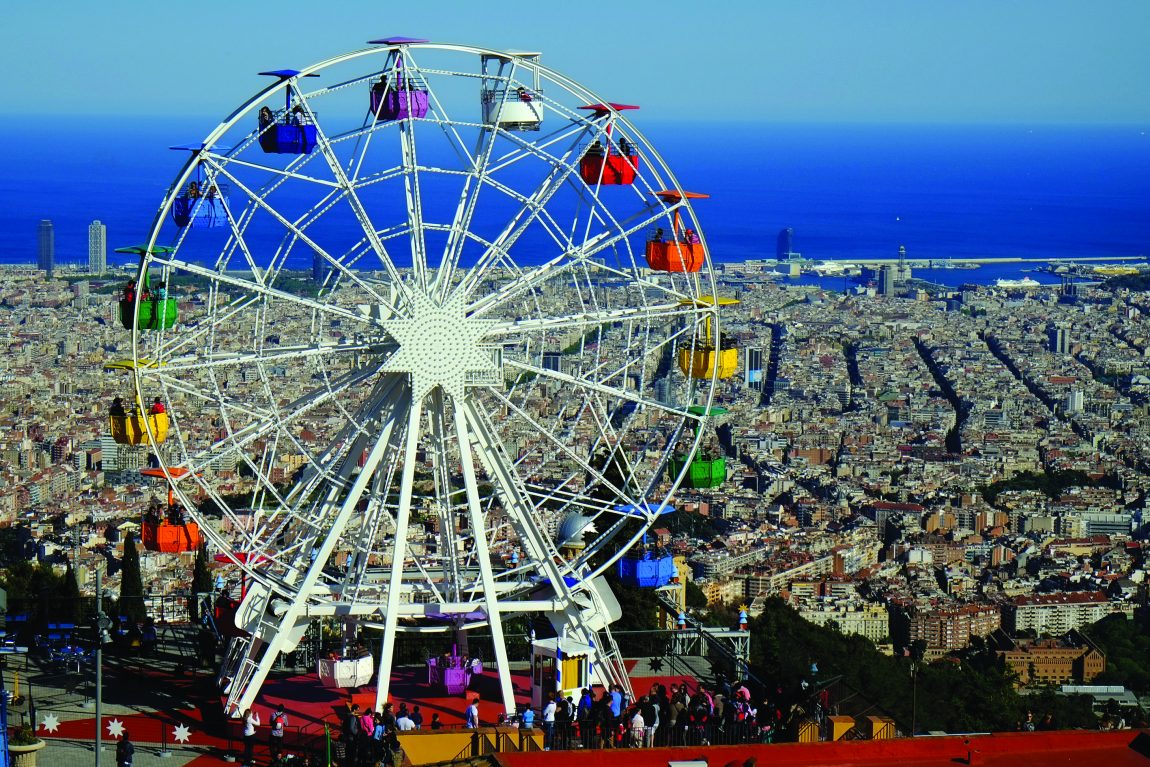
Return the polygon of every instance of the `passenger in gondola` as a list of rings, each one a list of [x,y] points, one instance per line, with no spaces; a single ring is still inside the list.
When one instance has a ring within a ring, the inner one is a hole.
[[[632,146],[625,137],[620,137],[618,144],[621,154],[625,156],[631,156],[634,150]]]
[[[123,296],[124,301],[132,302],[135,300],[136,288],[136,282],[133,280],[128,282],[124,289]]]
[[[210,199],[212,199],[216,197],[218,193],[218,190],[215,184],[211,184],[208,188],[206,196]]]
[[[692,244],[700,243],[700,239],[697,233],[693,229],[687,228],[684,233],[684,237],[686,242]]]
[[[290,124],[294,126],[304,126],[307,122],[306,115],[302,106],[298,104],[291,110],[289,120]]]
[[[523,86],[518,86],[517,91],[518,97],[521,102],[530,103],[533,99],[532,94]]]
[[[274,116],[270,108],[265,106],[260,109],[258,118],[261,131],[265,129],[274,122]]]
[[[197,181],[194,180],[189,183],[186,194],[189,199],[195,199],[200,197],[200,189]]]
[[[109,414],[114,417],[126,417],[126,412],[121,397],[115,397],[110,407]]]
[[[600,141],[596,140],[587,150],[587,155],[592,156],[602,156],[604,153],[603,147]]]
[[[156,299],[159,301],[163,301],[167,299],[167,293],[166,282],[161,281],[156,284]]]
[[[662,227],[657,227],[652,237],[652,241],[661,243],[664,242],[664,231]]]
[[[149,414],[153,415],[165,413],[166,409],[160,397],[155,397],[153,402],[149,409]]]

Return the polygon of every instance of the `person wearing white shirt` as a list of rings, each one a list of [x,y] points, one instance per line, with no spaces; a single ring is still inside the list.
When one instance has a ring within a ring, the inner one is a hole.
[[[550,750],[552,746],[554,737],[557,706],[554,694],[553,693],[548,696],[548,700],[542,711],[542,717],[544,732],[544,750]]]
[[[415,723],[405,711],[396,721],[396,728],[400,731],[410,731],[416,729]]]

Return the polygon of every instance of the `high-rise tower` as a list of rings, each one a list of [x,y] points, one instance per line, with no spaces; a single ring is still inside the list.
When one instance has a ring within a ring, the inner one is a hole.
[[[776,260],[780,262],[790,260],[793,252],[793,239],[794,231],[792,227],[786,227],[779,231],[777,238]]]
[[[329,265],[326,259],[319,252],[313,253],[312,268],[312,280],[314,284],[322,286],[324,283],[328,273],[328,269]]]
[[[88,234],[88,272],[94,274],[103,274],[106,270],[106,227],[99,220],[95,220],[89,225]]]
[[[51,275],[54,268],[54,229],[51,220],[45,219],[39,223],[38,238],[39,247],[38,252],[38,268],[43,271]]]

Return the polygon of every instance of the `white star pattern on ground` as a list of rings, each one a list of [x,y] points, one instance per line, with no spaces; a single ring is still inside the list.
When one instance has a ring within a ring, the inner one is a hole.
[[[191,733],[191,729],[185,724],[180,724],[175,726],[173,732],[173,739],[181,743],[185,743],[189,741]]]
[[[41,720],[41,726],[46,732],[55,733],[59,727],[59,720],[57,715],[52,713],[46,713]]]
[[[125,729],[124,723],[117,719],[112,719],[107,724],[108,733],[112,737],[119,737],[124,733]]]

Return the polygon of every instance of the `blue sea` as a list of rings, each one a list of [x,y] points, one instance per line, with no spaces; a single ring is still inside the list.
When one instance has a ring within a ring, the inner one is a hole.
[[[812,259],[893,258],[904,244],[911,258],[986,257],[1067,258],[1150,255],[1150,136],[1138,126],[1005,126],[704,123],[647,123],[635,121],[671,166],[685,188],[712,195],[696,207],[713,256],[719,262],[773,257],[777,230],[793,226],[795,250]],[[108,225],[110,247],[139,242],[146,236],[163,194],[187,157],[167,147],[201,139],[214,125],[213,119],[86,118],[82,121],[10,116],[5,121],[6,158],[0,180],[0,263],[35,262],[38,221],[49,217],[55,224],[57,263],[86,262],[87,225],[96,218]],[[1036,266],[1015,264],[915,274],[947,285],[1018,276]]]

